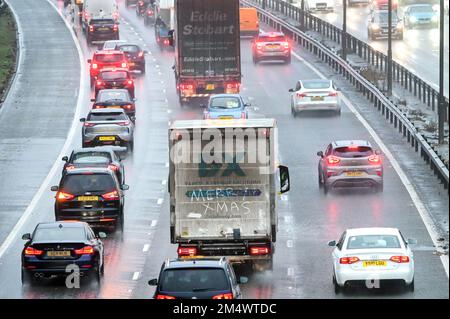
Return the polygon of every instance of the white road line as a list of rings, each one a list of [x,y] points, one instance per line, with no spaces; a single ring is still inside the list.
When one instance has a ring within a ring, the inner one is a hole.
[[[292,277],[294,276],[294,269],[293,267],[289,267],[287,270],[287,276]]]
[[[132,279],[134,281],[135,281],[139,278],[139,274],[141,273],[137,272],[134,272]]]
[[[356,108],[341,91],[341,98],[350,110],[368,131],[392,165],[409,194],[431,238],[435,246],[438,247],[439,243],[437,240],[440,236],[436,229],[436,227],[428,211],[416,191],[413,185],[399,164],[390,151],[370,125],[361,115]],[[440,258],[447,276],[449,278],[449,255],[441,255]],[[317,69],[307,61],[303,60],[304,64],[317,74],[317,75],[323,79],[327,78]],[[291,52],[296,58],[300,58],[295,52]]]
[[[163,198],[158,198],[157,203],[159,205],[161,205],[163,202]]]
[[[162,180],[162,185],[166,185],[167,184],[167,180]]]
[[[169,167],[169,163],[167,161],[165,164],[165,167]],[[169,124],[170,126],[170,122],[169,120]]]
[[[158,221],[156,220],[152,220],[151,225],[151,227],[155,227],[156,226]]]
[[[293,240],[287,240],[286,245],[288,248],[292,248],[293,246]]]
[[[150,244],[145,244],[143,248],[143,252],[148,252],[149,248],[150,248]]]
[[[78,120],[80,117],[81,109],[84,104],[86,94],[85,89],[86,68],[84,66],[85,60],[84,55],[76,36],[72,28],[62,14],[51,0],[46,0],[58,13],[68,29],[72,37],[78,52],[80,65],[80,81],[79,85],[80,89],[80,93],[78,97],[77,103],[73,120],[64,145],[61,150],[61,151],[45,179],[20,218],[14,227],[8,235],[0,247],[0,260],[14,240],[18,238],[18,233],[32,213],[39,202],[45,191],[49,189],[51,180],[52,180],[57,172],[60,172],[60,167],[61,163],[60,158],[68,153],[69,147],[72,143],[73,137],[74,139],[76,129],[79,124]],[[18,24],[19,32],[19,37],[22,38],[22,32],[20,24]]]

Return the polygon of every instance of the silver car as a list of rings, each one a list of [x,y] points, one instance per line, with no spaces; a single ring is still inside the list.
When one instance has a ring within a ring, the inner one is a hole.
[[[84,123],[82,130],[82,147],[91,147],[103,145],[108,145],[125,146],[131,151],[133,150],[134,130],[134,125],[133,123],[123,109],[115,108],[104,108],[100,109],[92,109],[86,118],[81,118],[80,121]]]
[[[318,166],[318,175],[319,187],[323,189],[326,195],[331,188],[348,187],[354,186],[361,187],[372,187],[381,192],[383,189],[383,168],[382,159],[379,151],[373,149],[368,141],[358,140],[346,140],[344,141],[335,141],[329,144],[325,152],[319,151],[317,154],[320,158]]]
[[[295,118],[299,112],[307,110],[314,111],[332,111],[339,115],[341,111],[340,101],[338,93],[338,89],[331,80],[321,79],[316,79],[312,80],[301,80],[297,81],[295,88],[288,91],[291,93],[291,113]]]

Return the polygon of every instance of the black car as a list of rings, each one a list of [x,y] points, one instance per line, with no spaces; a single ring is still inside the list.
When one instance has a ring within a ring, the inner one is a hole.
[[[135,105],[136,99],[132,99],[127,89],[105,89],[99,91],[97,95],[96,99],[91,99],[91,102],[94,102],[91,109],[112,108],[122,108],[125,112],[130,118],[134,123],[135,119],[135,111],[136,113]]]
[[[93,226],[112,226],[123,229],[124,193],[123,191],[129,188],[126,184],[120,184],[114,172],[107,168],[78,168],[66,172],[62,177],[59,186],[52,186],[51,190],[57,192],[55,198],[55,217],[56,221],[74,220],[87,222]]]
[[[125,175],[124,166],[118,153],[126,153],[127,149],[123,147],[109,146],[99,146],[101,147],[83,148],[73,150],[70,156],[64,156],[62,159],[65,163],[63,167],[62,175],[66,174],[69,171],[77,168],[98,167],[103,167],[108,168],[115,172],[120,184],[125,184]]]
[[[144,16],[145,11],[147,6],[150,1],[148,0],[139,0],[136,5],[136,15],[139,16]]]
[[[95,92],[95,97],[97,97],[98,92],[103,89],[127,89],[132,99],[135,97],[135,88],[134,81],[130,73],[127,69],[123,68],[118,69],[114,68],[105,68],[100,71],[95,82],[94,90]]]
[[[381,38],[387,38],[389,33],[388,12],[387,10],[375,10],[371,12],[369,17],[367,31],[367,35],[369,39],[374,40]],[[403,22],[399,18],[395,11],[392,11],[391,28],[391,34],[393,39],[403,40]]]
[[[119,28],[117,23],[112,19],[91,19],[86,27],[86,38],[88,45],[94,42],[103,42],[109,40],[119,40]]]
[[[134,44],[130,44],[126,43],[128,44],[120,44],[116,46],[116,49],[122,51],[125,55],[127,59],[129,69],[132,70],[139,70],[143,75],[145,72],[145,54],[147,54],[147,50],[142,50],[138,45]]]
[[[101,232],[96,235],[87,223],[81,222],[50,222],[48,223],[39,223],[32,234],[28,233],[23,235],[22,239],[26,240],[22,254],[22,269],[21,276],[23,284],[31,284],[36,280],[46,277],[57,276],[67,276],[75,271],[79,270],[81,276],[92,274],[99,283],[104,272],[104,251],[103,244],[100,238],[106,238],[105,234]]]
[[[159,278],[150,280],[148,285],[157,286],[153,297],[157,299],[239,299],[243,297],[238,283],[246,283],[248,279],[245,277],[236,278],[234,271],[230,263],[224,256],[219,259],[213,258],[177,259],[170,261],[168,260],[162,265]]]

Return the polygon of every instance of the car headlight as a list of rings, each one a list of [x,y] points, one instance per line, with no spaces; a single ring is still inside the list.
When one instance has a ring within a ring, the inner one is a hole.
[[[396,27],[398,30],[402,30],[403,28],[403,23],[399,22]]]
[[[411,23],[413,23],[417,22],[417,18],[415,16],[411,16],[409,19]]]
[[[375,23],[371,25],[371,27],[373,30],[377,30],[381,28],[380,27],[378,24]]]

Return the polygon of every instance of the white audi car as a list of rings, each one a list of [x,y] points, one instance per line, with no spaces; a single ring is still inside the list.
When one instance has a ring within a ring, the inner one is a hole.
[[[353,229],[347,229],[342,235],[338,242],[332,240],[327,245],[335,247],[332,254],[333,264],[333,281],[335,289],[335,293],[339,293],[341,289],[356,283],[364,283],[368,289],[372,289],[379,288],[382,281],[398,282],[402,284],[411,291],[414,291],[414,261],[413,254],[409,246],[417,242],[413,239],[405,240],[400,231],[395,228],[357,228]]]

